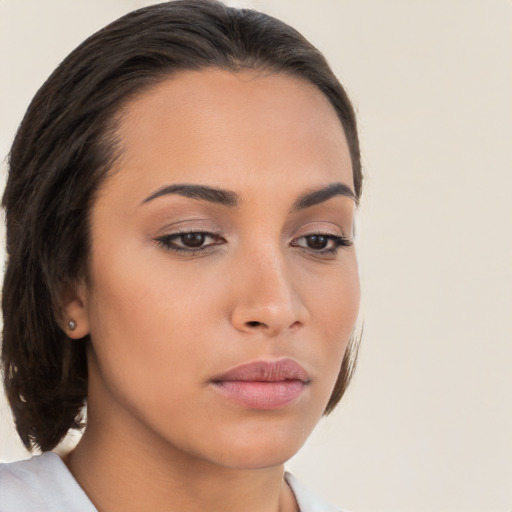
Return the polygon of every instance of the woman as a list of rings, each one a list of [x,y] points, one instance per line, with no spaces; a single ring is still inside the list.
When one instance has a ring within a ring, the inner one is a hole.
[[[0,470],[0,510],[154,510],[328,511],[334,509],[283,471],[283,463],[296,453],[323,414],[330,413],[341,398],[352,373],[356,347],[352,337],[359,307],[359,283],[353,239],[353,217],[361,192],[362,180],[356,123],[351,103],[320,53],[292,28],[261,13],[230,8],[213,1],[186,0],[161,4],[130,13],[92,36],[67,57],[35,96],[14,141],[3,205],[6,211],[8,260],[3,289],[4,334],[2,356],[6,389],[19,434],[27,448],[40,448],[44,453],[24,462],[3,465]],[[87,425],[78,446],[63,459],[51,451],[71,428],[80,428],[85,422],[82,411],[87,400]]]

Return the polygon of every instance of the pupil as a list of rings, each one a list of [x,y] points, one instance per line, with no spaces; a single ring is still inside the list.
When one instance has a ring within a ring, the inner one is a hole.
[[[307,237],[308,241],[308,246],[313,249],[322,249],[326,247],[328,240],[328,238],[324,236],[320,235],[311,235]]]
[[[187,233],[181,235],[181,239],[183,244],[189,247],[199,247],[204,243],[205,235],[201,233]]]

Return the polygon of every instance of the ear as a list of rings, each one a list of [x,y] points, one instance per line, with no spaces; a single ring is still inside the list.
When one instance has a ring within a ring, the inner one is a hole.
[[[59,324],[68,337],[74,339],[80,339],[89,334],[89,323],[88,304],[87,289],[85,284],[81,280],[79,283],[69,284],[63,287],[61,294],[61,298],[60,319]]]

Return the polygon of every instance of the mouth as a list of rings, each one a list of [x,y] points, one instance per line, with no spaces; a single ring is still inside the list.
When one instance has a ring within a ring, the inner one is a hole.
[[[235,367],[220,375],[215,377],[210,381],[214,389],[226,398],[239,405],[249,408],[267,410],[282,408],[297,401],[310,383],[309,375],[303,367],[292,359],[282,359],[275,361],[257,361]]]

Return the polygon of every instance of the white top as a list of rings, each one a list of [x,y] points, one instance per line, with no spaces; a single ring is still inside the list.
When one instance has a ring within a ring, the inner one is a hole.
[[[46,452],[27,460],[4,464],[0,464],[0,512],[98,512],[59,456],[52,452]],[[285,477],[293,492],[299,506],[300,512],[342,512],[341,510],[327,503],[301,484],[289,473],[285,473]]]

